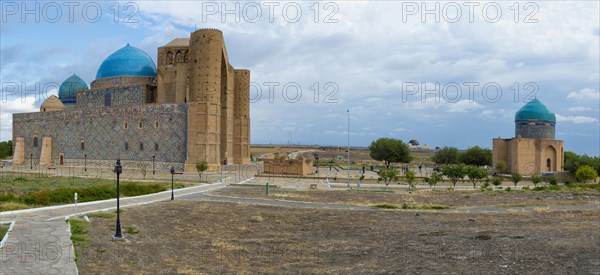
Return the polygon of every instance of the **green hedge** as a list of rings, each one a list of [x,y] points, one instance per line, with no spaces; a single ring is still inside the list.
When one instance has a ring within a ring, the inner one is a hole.
[[[24,194],[21,196],[15,196],[12,194],[0,194],[0,201],[12,201],[24,203],[30,205],[35,205],[44,206],[60,204],[74,203],[74,192],[78,193],[78,202],[86,202],[116,198],[116,185],[100,185],[81,188],[65,188],[54,190],[37,191]],[[124,183],[120,187],[121,196],[136,196],[160,192],[168,189],[164,185],[156,184]]]

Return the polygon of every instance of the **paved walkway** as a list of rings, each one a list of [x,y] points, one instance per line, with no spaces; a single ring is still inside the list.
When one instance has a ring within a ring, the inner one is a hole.
[[[15,223],[4,246],[0,251],[1,258],[0,267],[0,274],[77,274],[77,268],[75,264],[73,247],[70,239],[69,226],[67,222],[61,221],[46,222],[32,221],[20,221]]]
[[[58,206],[13,211],[0,212],[0,221],[14,221],[15,223],[4,245],[0,250],[0,274],[77,274],[77,268],[74,260],[72,244],[70,239],[69,226],[65,221],[66,217],[70,217],[87,213],[116,209],[116,199]],[[163,192],[136,197],[124,198],[120,199],[120,206],[124,208],[171,199],[171,190]],[[181,196],[200,193],[225,187],[227,183],[215,183],[174,190],[175,199],[180,199]]]

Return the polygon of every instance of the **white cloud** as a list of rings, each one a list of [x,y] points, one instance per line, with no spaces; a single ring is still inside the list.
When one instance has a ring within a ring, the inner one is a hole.
[[[564,116],[557,114],[556,115],[557,121],[560,122],[571,122],[575,124],[591,123],[595,123],[599,121],[597,118],[586,116]]]
[[[472,110],[479,109],[483,108],[483,106],[477,102],[471,101],[464,99],[466,100],[461,100],[455,103],[448,103],[448,112],[454,113],[458,112],[459,113],[463,113],[468,112]]]
[[[570,111],[575,112],[579,112],[588,111],[592,109],[588,107],[584,107],[578,106],[579,107],[573,107],[567,109]]]
[[[23,99],[19,98],[8,100],[5,102],[0,102],[0,140],[7,140],[12,138],[12,113],[21,113],[38,112],[39,108],[35,106],[36,102],[35,97],[27,97]]]
[[[570,92],[567,96],[568,99],[585,100],[596,100],[596,101],[600,100],[600,91],[589,88],[583,88],[582,90]]]

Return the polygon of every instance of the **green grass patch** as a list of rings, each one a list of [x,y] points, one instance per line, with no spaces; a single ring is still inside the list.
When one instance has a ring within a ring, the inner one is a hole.
[[[7,202],[0,202],[0,212],[6,211],[19,210],[31,208],[31,206],[21,203],[17,202],[9,201]]]
[[[9,224],[0,224],[0,240],[2,240],[7,232],[8,232],[9,228]]]
[[[124,232],[128,234],[137,234],[140,232],[134,227],[127,227]]]
[[[398,205],[386,203],[383,203],[379,204],[375,204],[371,206],[375,208],[392,209],[399,209],[400,207]]]
[[[2,187],[3,194],[0,194],[0,202],[2,199],[1,195],[9,194],[13,194],[17,196],[28,193],[38,191],[48,191],[71,188],[83,188],[95,186],[111,185],[115,185],[115,180],[108,178],[86,178],[76,177],[56,176],[45,174],[34,174],[4,173],[0,178],[0,184]],[[170,181],[156,182],[158,184],[170,187]],[[186,184],[176,183],[174,187],[179,188],[187,186]],[[121,182],[122,186],[128,183],[138,183],[134,181],[129,181],[125,182]],[[110,176],[106,174],[105,176]]]
[[[78,202],[86,202],[116,198],[116,187],[113,183],[109,185],[104,185],[84,187],[63,188],[51,190],[35,191],[19,195],[4,193],[0,195],[0,209],[4,211],[21,209],[35,207],[56,205],[74,203],[74,193],[78,193]],[[120,193],[122,197],[145,195],[159,192],[167,190],[167,185],[163,184],[127,183],[120,184]]]
[[[450,209],[451,207],[446,205],[432,204],[418,204],[412,205],[404,203],[402,206],[402,209],[409,209],[428,210],[433,210]]]
[[[69,219],[70,228],[71,232],[71,239],[75,248],[75,260],[77,260],[77,252],[88,248],[91,242],[91,238],[87,235],[87,231],[90,225],[90,223],[84,220],[80,219]]]
[[[107,212],[105,211],[103,212],[98,212],[88,213],[87,216],[91,218],[101,218],[106,219],[116,217],[116,213],[111,212]],[[121,212],[123,212],[122,210]]]
[[[533,188],[533,191],[565,191],[563,190],[572,191],[580,191],[595,190],[599,190],[600,192],[600,184],[583,184],[579,183],[581,184],[559,185],[554,185],[538,186]]]

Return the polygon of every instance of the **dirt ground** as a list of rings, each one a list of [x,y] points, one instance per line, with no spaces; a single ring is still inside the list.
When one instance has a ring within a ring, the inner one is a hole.
[[[437,204],[453,207],[494,206],[532,206],[585,204],[600,203],[600,192],[593,190],[564,191],[556,192],[532,191],[515,191],[511,192],[501,191],[488,191],[470,190],[466,191],[450,190],[421,190],[409,192],[405,190],[390,190],[390,192],[361,191],[357,190],[352,191],[340,190],[333,191],[323,190],[293,190],[282,188],[271,188],[269,196],[265,196],[265,188],[256,186],[230,186],[230,187],[213,191],[209,194],[221,196],[256,198],[262,198],[311,202],[359,205],[369,205],[387,203],[401,206],[405,203],[411,205]]]
[[[77,248],[79,273],[85,274],[291,274],[341,273],[352,274],[398,274],[402,273],[451,274],[600,274],[600,210],[566,211],[546,211],[491,213],[448,213],[374,209],[357,211],[263,206],[193,200],[177,200],[128,209],[120,216],[126,241],[113,241],[111,237],[115,229],[115,218],[93,218],[88,233],[92,240],[86,249]]]

